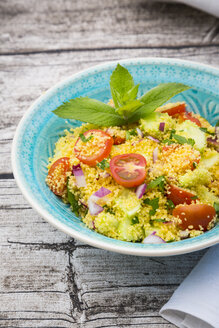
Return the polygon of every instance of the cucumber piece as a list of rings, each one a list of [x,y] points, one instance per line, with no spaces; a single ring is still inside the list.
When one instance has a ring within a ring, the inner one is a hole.
[[[201,165],[208,169],[214,166],[215,165],[219,164],[219,153],[215,152],[217,151],[212,150],[211,152],[211,150],[209,151],[204,155],[199,164],[200,165]]]
[[[176,129],[176,134],[179,135],[180,135],[188,139],[189,138],[193,139],[195,141],[194,148],[195,148],[200,151],[202,151],[206,148],[207,144],[207,137],[205,133],[199,129],[199,127],[194,123],[188,120],[178,125]]]

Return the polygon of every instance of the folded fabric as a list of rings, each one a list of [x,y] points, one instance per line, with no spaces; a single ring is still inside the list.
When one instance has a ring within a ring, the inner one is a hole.
[[[219,17],[219,0],[154,0],[156,1],[173,2],[177,2],[186,4],[190,6],[192,6],[208,13],[213,15],[217,17]]]
[[[196,266],[174,293],[169,301],[164,305],[160,311],[160,315],[167,320],[180,328],[219,328],[219,244],[209,249],[207,252]]]

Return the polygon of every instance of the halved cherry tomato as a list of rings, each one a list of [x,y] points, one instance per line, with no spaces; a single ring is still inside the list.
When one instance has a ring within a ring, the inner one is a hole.
[[[86,164],[91,166],[95,166],[98,162],[100,162],[105,158],[109,156],[113,143],[113,139],[110,135],[105,132],[101,130],[93,129],[94,130],[89,130],[83,133],[85,140],[89,140],[85,142],[79,137],[75,145],[74,150],[76,157],[82,162]]]
[[[128,154],[118,155],[112,158],[110,162],[110,169],[113,177],[117,183],[125,187],[135,187],[141,184],[145,180],[146,174],[146,162],[145,158],[141,155],[139,154],[132,153]]]
[[[71,170],[70,169],[70,161],[68,157],[62,157],[52,164],[47,176],[46,181],[49,187],[53,193],[59,196],[62,196],[66,189],[67,180],[67,176],[66,173]]]
[[[172,213],[175,217],[179,217],[182,222],[178,225],[184,230],[188,228],[189,229],[193,229],[200,230],[200,226],[202,227],[205,232],[209,223],[216,215],[216,212],[213,206],[205,204],[191,204],[189,205],[180,205],[175,208]]]
[[[170,184],[167,191],[166,197],[171,200],[174,204],[175,206],[177,205],[186,203],[187,205],[191,204],[193,200],[196,201],[196,199],[194,199],[196,195],[190,192],[178,187],[174,185]]]
[[[162,113],[167,113],[168,115],[173,116],[177,114],[184,113],[186,112],[186,106],[184,103],[176,106],[162,111]]]
[[[181,121],[189,120],[195,123],[196,124],[200,127],[201,127],[201,122],[197,118],[193,116],[191,112],[183,112],[185,113],[180,113],[179,117]]]

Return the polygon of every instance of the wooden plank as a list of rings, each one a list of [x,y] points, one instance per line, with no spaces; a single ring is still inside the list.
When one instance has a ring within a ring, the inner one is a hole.
[[[136,48],[170,47],[174,48],[192,45],[197,47],[214,44],[218,45],[219,40],[218,31],[218,22],[216,18],[181,4],[163,4],[139,0],[134,1],[130,0],[95,1],[65,0],[52,1],[44,0],[38,2],[31,0],[6,0],[1,2],[0,18],[1,26],[1,53],[23,53],[60,50],[66,50],[116,48]]]
[[[75,320],[72,315],[74,310],[69,291],[68,285],[68,281],[71,269],[69,265],[69,256],[63,251],[56,252],[50,249],[44,249],[36,250],[18,245],[1,247],[1,264],[0,287],[0,327],[7,327],[11,326],[20,327],[39,327],[43,326],[52,327],[77,327],[74,324]]]

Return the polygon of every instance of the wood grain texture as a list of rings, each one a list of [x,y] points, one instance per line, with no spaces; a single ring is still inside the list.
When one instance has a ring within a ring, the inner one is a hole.
[[[76,0],[43,0],[39,1],[29,0],[0,0],[0,104],[1,108],[0,133],[0,236],[0,327],[17,328],[59,327],[68,328],[132,327],[169,328],[175,327],[159,316],[159,310],[206,251],[179,256],[164,258],[143,258],[116,254],[97,249],[72,239],[43,220],[30,206],[22,196],[14,181],[10,163],[11,142],[17,125],[24,113],[37,97],[60,80],[80,70],[102,62],[132,57],[144,57],[148,56],[182,58],[219,66],[218,46],[219,42],[219,21],[213,17],[182,5],[153,3],[149,0],[101,0],[80,1]]]

